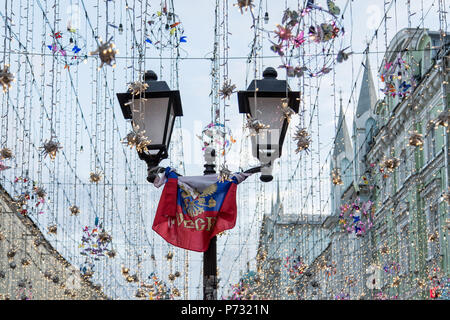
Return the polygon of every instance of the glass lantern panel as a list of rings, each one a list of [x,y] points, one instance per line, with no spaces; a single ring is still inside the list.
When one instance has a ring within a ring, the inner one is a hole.
[[[133,121],[138,128],[139,132],[145,131],[144,135],[151,141],[151,145],[159,144],[163,144],[163,140],[166,127],[167,112],[169,107],[169,98],[149,98],[145,99],[136,99],[132,105],[131,105]]]
[[[173,128],[175,119],[175,115],[173,105],[172,105],[170,109],[170,113],[169,116],[167,134],[165,144],[168,148],[169,146],[169,145]]]
[[[249,100],[249,104],[251,115],[254,119],[261,121],[269,129],[260,131],[256,139],[260,145],[266,145],[270,144],[274,148],[278,148],[281,132],[285,119],[282,110],[282,98],[268,98],[260,97],[256,98],[252,97]]]

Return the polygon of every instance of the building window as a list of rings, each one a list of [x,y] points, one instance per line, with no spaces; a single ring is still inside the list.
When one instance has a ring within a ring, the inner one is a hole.
[[[399,238],[398,245],[399,258],[400,272],[401,274],[408,273],[409,271],[410,244],[409,233],[409,226],[408,217],[405,213],[401,216],[405,216],[398,226],[398,240]]]
[[[435,156],[436,143],[435,136],[435,128],[433,125],[429,130],[426,137],[427,148],[426,152],[427,162],[431,161]]]
[[[423,66],[422,75],[425,75],[428,71],[431,66],[431,42],[429,41],[424,48],[423,55],[423,60],[422,68]]]
[[[350,165],[350,161],[348,159],[344,158],[342,161],[342,163],[341,167],[343,168],[344,172],[343,171],[344,179],[344,188],[346,189],[351,184],[352,178],[352,169]]]
[[[398,189],[400,189],[405,181],[406,177],[407,165],[407,161],[406,152],[404,149],[401,154],[400,160],[401,160],[400,168],[398,185]]]
[[[437,204],[429,205],[427,212],[427,228],[428,236],[427,234],[428,246],[428,259],[431,259],[435,257],[440,254],[439,239],[439,209]]]

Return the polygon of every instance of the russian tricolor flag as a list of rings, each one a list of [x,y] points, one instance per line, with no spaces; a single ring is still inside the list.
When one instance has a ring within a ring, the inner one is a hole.
[[[192,177],[180,177],[171,168],[167,168],[162,179],[155,181],[155,186],[165,185],[158,207],[152,229],[171,244],[184,249],[200,252],[207,251],[211,239],[219,233],[234,228],[237,216],[236,193],[238,184],[245,180],[251,174],[238,173],[230,177],[230,181],[219,182],[217,175],[212,175]]]

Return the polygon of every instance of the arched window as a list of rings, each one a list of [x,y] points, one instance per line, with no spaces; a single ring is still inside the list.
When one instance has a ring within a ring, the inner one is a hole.
[[[352,180],[352,169],[350,166],[350,161],[346,158],[344,158],[341,163],[341,169],[343,173],[344,188],[347,188],[350,184]]]
[[[420,41],[418,47],[418,51],[421,52],[420,61],[420,70],[422,78],[426,73],[427,73],[430,68],[432,64],[432,51],[431,38],[426,34],[425,34]]]
[[[369,150],[374,137],[375,137],[376,131],[376,122],[373,118],[369,118],[366,122],[365,124],[366,136],[366,150]]]
[[[425,45],[423,51],[423,67],[422,74],[425,75],[425,74],[429,69],[431,66],[431,42],[432,41],[428,40]]]

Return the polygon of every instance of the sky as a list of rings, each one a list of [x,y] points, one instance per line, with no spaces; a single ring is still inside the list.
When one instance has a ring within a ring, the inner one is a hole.
[[[108,65],[97,71],[99,63],[95,57],[89,57],[87,62],[64,70],[64,65],[52,63],[52,57],[30,54],[31,68],[23,55],[12,54],[9,58],[12,69],[17,69],[17,86],[33,98],[25,103],[31,110],[19,106],[24,103],[17,89],[11,90],[10,103],[18,107],[8,112],[10,134],[5,141],[17,145],[19,141],[31,142],[34,146],[19,145],[24,154],[29,153],[38,160],[37,146],[50,137],[41,131],[50,132],[52,123],[68,160],[58,159],[40,166],[21,157],[15,160],[15,169],[8,173],[9,189],[12,194],[19,192],[11,180],[25,170],[38,177],[57,201],[50,202],[49,214],[35,217],[44,228],[51,220],[60,223],[67,232],[53,240],[55,246],[81,264],[77,240],[81,237],[80,226],[91,224],[94,216],[99,215],[110,223],[120,256],[114,263],[100,262],[98,281],[120,289],[108,292],[118,298],[131,298],[136,286],[113,283],[109,274],[119,275],[122,264],[137,267],[137,255],[142,259],[142,275],[155,270],[164,278],[172,268],[185,269],[185,252],[177,250],[175,264],[168,264],[164,257],[170,248],[150,229],[161,192],[145,182],[145,167],[131,150],[124,149],[120,141],[131,128],[123,118],[115,93],[126,91],[129,83],[136,80],[139,67],[136,48],[133,43],[131,30],[137,31],[139,41],[145,49],[142,70],[153,70],[175,90],[175,82],[171,74],[171,50],[158,51],[152,44],[145,43],[141,27],[142,13],[132,8],[141,8],[138,1],[107,1],[75,0],[57,1],[57,22],[52,1],[33,1],[30,7],[23,1],[14,1],[13,30],[31,53],[46,52],[50,40],[50,28],[63,31],[68,23],[77,24],[85,44],[83,52],[94,51],[96,46],[91,27],[105,41],[107,29],[119,51],[114,72]],[[344,15],[345,36],[335,46],[353,53],[347,61],[338,65],[331,74],[305,82],[316,87],[304,89],[302,106],[305,110],[305,119],[309,121],[311,116],[313,144],[310,155],[301,157],[295,153],[291,136],[300,119],[297,115],[292,120],[282,159],[274,167],[275,182],[265,185],[259,183],[256,175],[240,187],[238,220],[236,228],[218,239],[218,262],[220,278],[229,280],[220,284],[219,296],[249,268],[254,269],[259,226],[263,213],[269,213],[278,182],[285,209],[292,214],[329,214],[329,156],[332,149],[341,92],[348,129],[352,132],[353,115],[357,102],[365,57],[363,53],[369,40],[370,65],[380,99],[381,95],[377,71],[382,64],[385,47],[398,31],[408,26],[406,0],[393,1],[385,31],[383,0],[365,1],[336,0]],[[182,52],[178,70],[178,79],[184,114],[181,120],[181,132],[175,132],[171,155],[185,157],[163,161],[162,165],[184,163],[185,175],[201,175],[203,171],[203,158],[200,138],[201,131],[211,120],[211,59],[214,46],[214,20],[215,0],[173,0],[174,8],[182,24],[187,41],[181,45]],[[246,62],[254,35],[250,11],[241,12],[228,0],[229,50],[228,70],[229,78],[238,90],[245,90],[255,75],[254,65]],[[257,164],[245,146],[249,134],[242,131],[243,117],[238,113],[237,94],[227,102],[227,124],[236,140],[227,157],[229,168],[234,171],[251,167]],[[277,68],[282,62],[270,49],[269,39],[280,22],[285,8],[297,8],[298,1],[253,1],[269,13],[269,22],[264,25],[264,41],[260,51],[256,76],[261,78],[262,70],[269,66]],[[439,27],[437,0],[411,0],[411,27],[423,26],[435,30]],[[189,299],[201,299],[201,254],[189,253]],[[76,197],[85,213],[75,222],[59,216]],[[97,186],[80,186],[81,182],[88,183],[89,172],[103,168],[109,184]],[[148,1],[148,17],[160,10],[161,1]],[[37,84],[25,86],[29,79],[25,74],[32,69]],[[106,28],[105,20],[115,27],[123,23],[125,31],[122,35],[113,27]],[[297,79],[289,79],[291,90],[299,90]],[[153,248],[147,244],[152,242],[157,258],[153,263],[149,257]],[[22,125],[32,133],[26,137],[18,128]],[[42,116],[42,108],[50,110],[50,116]],[[307,197],[309,189],[315,189],[315,197]],[[14,40],[11,48],[23,51]],[[37,120],[33,122],[18,121],[29,117]],[[278,68],[279,79],[285,79],[283,72]],[[183,279],[179,279],[176,286],[183,288]],[[48,20],[42,19],[42,10],[46,11]],[[3,27],[5,13],[0,5]],[[44,103],[38,103],[40,92]],[[326,1],[315,1],[325,6]],[[72,177],[75,170],[79,179]],[[84,8],[90,20],[85,19]]]

